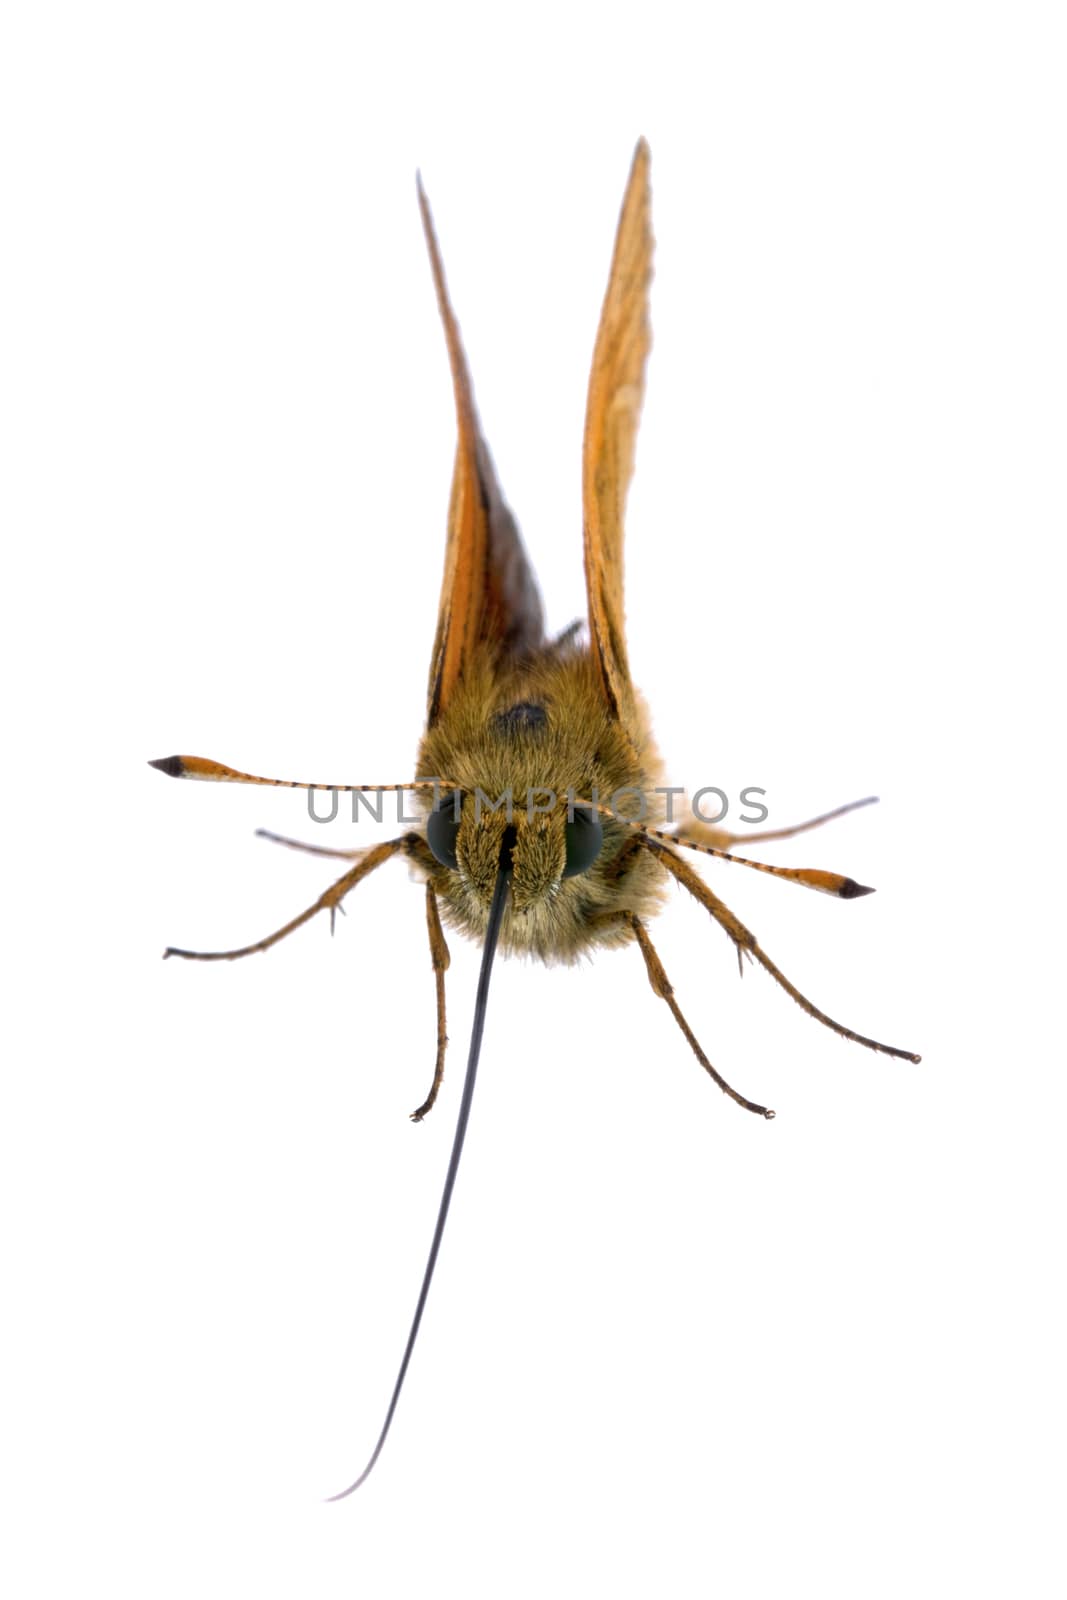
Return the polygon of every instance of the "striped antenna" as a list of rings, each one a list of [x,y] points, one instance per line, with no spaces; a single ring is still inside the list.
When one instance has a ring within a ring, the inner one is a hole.
[[[348,793],[455,790],[461,786],[451,781],[433,778],[419,778],[405,782],[380,784],[334,784],[270,778],[245,773],[215,761],[195,756],[176,755],[151,761],[149,765],[170,777],[199,780],[294,788],[321,792]]]
[[[819,869],[781,867],[739,856],[721,848],[660,829],[646,826],[639,821],[623,816],[612,806],[586,799],[571,799],[567,797],[567,805],[588,807],[609,818],[630,828],[654,848],[679,847],[739,865],[843,899],[857,898],[875,892],[874,887],[865,886],[848,876]],[[864,800],[830,813],[796,829],[778,830],[779,837],[794,833],[871,801]]]

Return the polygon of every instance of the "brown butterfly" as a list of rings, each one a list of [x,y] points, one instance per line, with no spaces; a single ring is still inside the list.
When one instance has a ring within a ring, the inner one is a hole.
[[[483,952],[467,1070],[448,1171],[413,1322],[383,1427],[367,1467],[339,1499],[365,1480],[385,1443],[421,1321],[456,1176],[472,1098],[495,948],[566,962],[599,947],[639,946],[653,991],[665,1001],[702,1066],[726,1094],[746,1109],[769,1119],[775,1113],[737,1093],[711,1064],[684,1018],[646,927],[673,876],[712,914],[743,957],[756,961],[812,1016],[849,1040],[915,1062],[919,1056],[861,1036],[825,1015],[795,988],[681,854],[682,846],[846,899],[872,892],[846,877],[821,870],[777,868],[729,854],[739,836],[692,821],[664,829],[662,772],[645,709],[631,682],[625,642],[623,592],[623,512],[631,474],[649,341],[648,303],[652,257],[648,146],[641,140],[632,160],[592,362],[583,447],[584,562],[588,608],[588,644],[572,628],[556,639],[546,639],[537,584],[480,430],[471,383],[424,190],[418,196],[452,373],[458,424],[443,584],[429,677],[427,719],[412,783],[330,786],[256,777],[200,757],[174,756],[151,763],[170,776],[348,792],[415,791],[424,823],[370,849],[348,851],[277,841],[353,863],[313,905],[272,934],[245,948],[211,953],[169,949],[164,954],[199,960],[235,959],[270,948],[322,911],[334,912],[360,882],[392,856],[406,856],[425,881],[427,923],[437,999],[437,1051],[432,1085],[414,1120],[428,1113],[441,1087],[446,1046],[444,975],[450,961],[441,920],[483,942]],[[854,808],[845,806],[802,825],[745,836],[746,841],[786,838]]]

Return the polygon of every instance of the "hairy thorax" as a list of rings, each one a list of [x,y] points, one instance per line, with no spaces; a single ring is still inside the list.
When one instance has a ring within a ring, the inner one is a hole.
[[[630,917],[654,914],[663,896],[663,871],[626,823],[599,812],[604,844],[589,869],[564,877],[568,802],[592,802],[617,809],[619,816],[656,824],[662,817],[662,797],[652,792],[662,777],[643,706],[636,702],[624,725],[607,714],[588,649],[552,646],[529,659],[502,667],[488,655],[472,662],[444,712],[420,744],[417,774],[442,783],[440,802],[458,819],[455,870],[436,863],[428,872],[448,923],[480,940],[484,933],[506,829],[513,828],[512,888],[499,942],[507,952],[531,954],[545,961],[573,962],[590,949],[627,943],[634,937]],[[428,815],[434,798],[423,792],[419,799]]]

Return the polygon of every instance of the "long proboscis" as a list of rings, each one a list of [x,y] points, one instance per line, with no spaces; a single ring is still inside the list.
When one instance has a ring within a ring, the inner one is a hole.
[[[383,1425],[375,1447],[364,1469],[346,1489],[328,1498],[333,1502],[349,1496],[365,1482],[379,1458],[390,1430],[417,1337],[436,1264],[463,1148],[473,1096],[486,1014],[489,985],[494,956],[507,899],[511,874],[510,841],[502,854],[489,915],[478,983],[467,1067],[453,1142],[430,1249],[407,1341]]]
[[[624,817],[614,807],[588,798],[559,797],[558,803],[589,808],[629,828],[642,837],[663,846],[685,849],[738,865],[842,899],[855,899],[874,892],[872,887],[861,884],[849,876],[814,868],[791,868],[755,861],[716,846],[644,824],[641,820]],[[451,780],[431,778],[386,784],[334,784],[267,778],[246,773],[206,758],[178,755],[151,761],[149,765],[173,777],[341,793],[372,793],[414,791],[448,792],[462,788]],[[874,802],[874,796],[840,807],[796,828],[776,830],[766,837],[787,837]]]

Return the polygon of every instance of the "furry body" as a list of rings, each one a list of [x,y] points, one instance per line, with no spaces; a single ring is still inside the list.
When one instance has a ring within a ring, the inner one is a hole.
[[[506,826],[515,827],[512,891],[501,931],[500,948],[551,962],[572,962],[593,949],[627,944],[635,938],[630,915],[649,916],[658,911],[664,896],[664,871],[624,824],[603,817],[604,845],[591,869],[575,877],[562,878],[568,797],[608,803],[621,788],[644,795],[649,822],[658,821],[663,800],[650,792],[661,780],[661,765],[642,705],[637,705],[624,730],[606,708],[591,651],[579,645],[562,644],[501,664],[488,649],[470,661],[446,708],[420,742],[417,773],[459,786],[463,797],[457,846],[458,872],[433,862],[427,873],[449,925],[481,941],[485,927]],[[547,790],[559,798],[553,810],[528,815],[528,795],[536,805],[548,802]],[[636,815],[641,804],[634,795],[619,801],[620,815]],[[510,792],[513,814],[488,807]],[[419,795],[428,813],[432,797]]]

